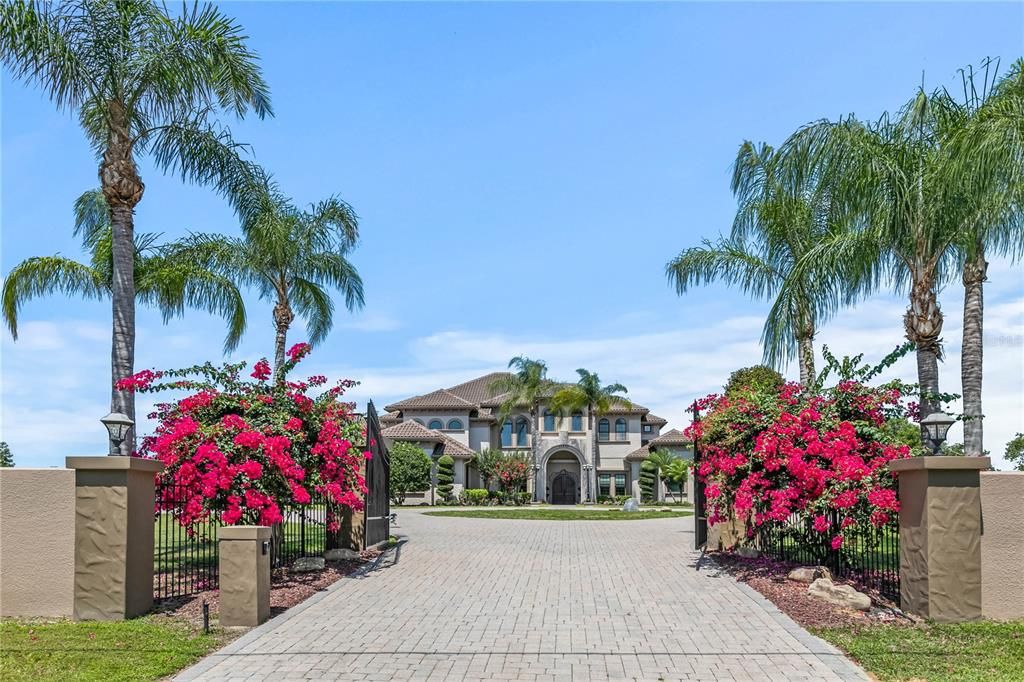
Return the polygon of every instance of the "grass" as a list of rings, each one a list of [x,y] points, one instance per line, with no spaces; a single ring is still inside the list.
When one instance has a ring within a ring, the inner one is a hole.
[[[837,628],[814,629],[816,634],[843,650],[882,682],[891,682],[915,680],[964,682],[1004,680],[1024,680],[1024,620],[1012,623],[981,622],[956,624],[930,624],[917,627],[879,626],[855,629]]]
[[[423,513],[429,516],[531,520],[581,521],[586,520],[611,521],[629,521],[651,519],[676,518],[691,515],[691,512],[659,511],[644,511],[624,513],[619,510],[575,509],[563,510],[550,508],[528,509],[508,509],[443,511],[432,511]]]
[[[111,682],[161,679],[178,671],[199,659],[218,645],[217,637],[195,632],[185,624],[169,621],[160,622],[155,616],[125,621],[113,622],[28,621],[8,620],[0,621],[0,679],[9,682],[52,680],[95,681]]]

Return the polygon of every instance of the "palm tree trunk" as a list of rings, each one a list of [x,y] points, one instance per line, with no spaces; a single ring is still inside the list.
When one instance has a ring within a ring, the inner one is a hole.
[[[942,351],[940,339],[943,321],[943,316],[939,307],[933,270],[923,269],[912,273],[913,279],[910,297],[910,304],[904,318],[907,339],[916,345],[919,389],[921,393],[920,404],[922,418],[941,409],[941,403],[936,399],[939,392],[938,363],[942,358]]]
[[[961,354],[961,368],[964,414],[964,453],[969,456],[980,456],[984,455],[983,440],[982,385],[983,377],[983,284],[987,277],[987,265],[982,247],[979,243],[976,255],[965,263],[962,278],[965,291],[964,304],[962,349]]]
[[[798,338],[798,358],[800,378],[801,385],[808,387],[812,385],[816,376],[815,371],[813,337],[813,332],[810,335],[802,334]]]
[[[135,329],[135,298],[134,263],[135,257],[133,212],[145,189],[137,171],[126,117],[122,115],[123,109],[116,105],[111,105],[110,114],[112,121],[110,138],[99,171],[102,190],[109,207],[112,230],[112,337],[111,364],[112,382],[111,411],[123,413],[135,421],[134,393],[113,389],[113,383],[134,373]],[[120,447],[120,455],[131,455],[135,448],[135,429],[132,428]]]
[[[275,330],[275,376],[276,380],[280,381],[283,374],[283,368],[286,361],[286,340],[287,332],[294,319],[294,315],[286,298],[279,297],[273,311]]]

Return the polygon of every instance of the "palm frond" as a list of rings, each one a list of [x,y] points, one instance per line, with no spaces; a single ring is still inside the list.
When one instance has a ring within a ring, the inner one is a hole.
[[[17,339],[17,315],[22,306],[30,300],[56,292],[60,292],[70,296],[83,296],[87,298],[102,299],[110,296],[110,283],[104,276],[88,266],[60,256],[29,258],[16,266],[10,271],[4,282],[2,295],[4,320],[14,339]]]

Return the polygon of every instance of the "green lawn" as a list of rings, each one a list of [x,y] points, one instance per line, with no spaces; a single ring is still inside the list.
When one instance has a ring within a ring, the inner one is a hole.
[[[834,628],[815,629],[814,633],[845,651],[864,668],[883,682],[916,680],[939,681],[967,681],[1024,680],[1024,622],[1006,623],[979,622],[959,624],[931,624],[918,627],[879,626],[856,629]]]
[[[43,622],[4,620],[0,625],[0,678],[6,682],[55,680],[98,681],[102,682],[157,680],[179,671],[208,653],[219,644],[214,636],[194,632],[184,624],[148,617],[133,620],[116,622]]]
[[[560,510],[549,507],[531,508],[484,509],[449,511],[427,511],[424,515],[469,518],[490,518],[503,519],[577,521],[584,520],[615,521],[632,521],[637,520],[675,518],[692,515],[692,512],[664,511],[666,512],[646,511],[624,513],[619,510],[579,509]]]

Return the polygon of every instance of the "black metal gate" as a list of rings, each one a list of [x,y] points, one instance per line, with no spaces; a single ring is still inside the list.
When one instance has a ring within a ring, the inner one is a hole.
[[[372,457],[366,462],[366,483],[368,490],[365,501],[364,524],[364,541],[366,547],[388,540],[390,533],[390,494],[389,479],[390,469],[389,454],[383,439],[376,411],[371,401],[367,406],[366,419],[366,429],[367,445]]]
[[[707,542],[708,530],[705,491],[705,484],[697,472],[701,461],[701,455],[699,445],[699,438],[695,437],[693,444],[694,451],[693,456],[693,467],[691,474],[694,478],[694,523],[695,527],[694,544],[694,549],[703,549]],[[700,412],[696,400],[689,410],[693,413],[693,424],[700,423]]]

